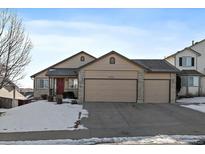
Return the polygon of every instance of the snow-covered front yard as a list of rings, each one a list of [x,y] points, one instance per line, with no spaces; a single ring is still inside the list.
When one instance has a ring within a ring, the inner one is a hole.
[[[120,144],[118,145],[125,144],[127,145],[132,144],[204,144],[205,138],[205,136],[182,135],[181,135],[159,135],[155,136],[135,137],[123,137],[103,138],[93,138],[87,139],[73,140],[69,139],[53,140],[48,140],[28,141],[0,141],[0,145],[5,144],[10,145],[8,144],[23,145],[30,145],[28,144],[35,145],[67,145],[84,145],[103,144]]]
[[[80,124],[78,128],[74,128],[75,122],[78,120],[79,112],[81,112],[81,119],[82,117],[86,117],[88,116],[88,112],[82,108],[82,105],[66,103],[62,104],[57,104],[54,102],[49,102],[45,100],[41,100],[41,101],[34,102],[32,103],[17,107],[9,109],[0,109],[0,132],[17,132],[36,131],[57,130],[68,130],[83,129],[87,129],[81,125]]]
[[[184,98],[177,100],[177,103],[181,104],[181,106],[189,108],[195,110],[202,112],[204,112],[205,114],[205,97],[195,97],[191,98]]]

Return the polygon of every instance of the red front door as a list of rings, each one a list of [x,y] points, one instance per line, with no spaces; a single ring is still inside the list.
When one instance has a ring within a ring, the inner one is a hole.
[[[59,95],[63,94],[64,90],[64,78],[57,78],[57,94]]]

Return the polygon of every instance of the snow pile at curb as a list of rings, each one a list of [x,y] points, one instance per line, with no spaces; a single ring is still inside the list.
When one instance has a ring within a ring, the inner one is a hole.
[[[142,138],[141,140],[137,141],[125,141],[119,144],[137,144],[135,143],[140,144],[185,144],[185,142],[179,141],[178,141],[174,138],[170,137],[172,136],[164,135],[158,135],[160,136],[156,136],[147,138]]]
[[[60,145],[85,145],[104,144],[123,144],[127,145],[132,144],[196,144],[201,140],[205,141],[205,137],[204,135],[200,136],[201,135],[196,136],[190,135],[158,135],[156,136],[136,137],[123,137],[103,138],[93,138],[87,139],[73,140],[69,139],[53,140],[48,140],[28,141],[0,141],[0,144],[15,145]]]
[[[0,132],[20,132],[35,131],[56,130],[69,130],[82,129],[86,129],[81,125],[80,124],[78,128],[74,128],[75,122],[80,119],[78,119],[79,114],[81,111],[81,118],[86,117],[88,116],[88,112],[82,108],[82,105],[78,105],[78,104],[73,105],[68,103],[58,105],[54,102],[49,102],[45,100],[41,100],[41,101],[34,102],[32,103],[17,107],[5,110],[4,111],[5,113],[0,114]]]

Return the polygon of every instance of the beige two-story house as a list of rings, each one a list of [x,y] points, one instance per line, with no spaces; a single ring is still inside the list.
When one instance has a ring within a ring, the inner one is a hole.
[[[182,71],[178,74],[179,81],[178,84],[182,85],[181,86],[181,90],[180,88],[178,95],[181,96],[204,96],[205,94],[205,39],[201,41],[196,43],[192,42],[192,45],[183,49],[183,50],[177,52],[165,58],[167,61]]]
[[[31,76],[34,82],[34,97],[39,98],[44,95],[51,96],[62,95],[65,97],[73,97],[79,100],[80,103],[87,102],[127,102],[150,103],[174,103],[176,96],[176,74],[179,70],[170,64],[165,60],[157,59],[153,60],[139,59],[130,59],[114,51],[112,51],[98,58],[95,57],[83,51],[82,51],[39,72]]]

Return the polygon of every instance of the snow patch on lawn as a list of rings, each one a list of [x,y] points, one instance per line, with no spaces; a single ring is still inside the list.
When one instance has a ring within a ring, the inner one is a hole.
[[[201,103],[205,103],[205,97],[194,97],[192,98],[185,98],[179,99],[176,101],[177,103],[190,104]]]
[[[181,105],[181,106],[189,108],[195,110],[202,112],[204,112],[205,114],[205,104],[191,104],[189,105]]]
[[[32,103],[17,107],[5,110],[1,110],[5,113],[1,113],[0,118],[0,132],[19,132],[36,131],[57,130],[69,130],[82,129],[86,129],[81,125],[80,124],[78,128],[74,128],[75,122],[78,120],[79,112],[81,112],[81,118],[86,116],[87,118],[88,114],[87,110],[83,109],[82,106],[77,104],[73,105],[68,103],[62,104],[57,104],[54,102],[49,102],[45,100],[41,100],[41,101],[34,102]]]
[[[7,144],[30,145],[64,145],[84,145],[103,144],[148,144],[195,144],[199,141],[201,141],[205,140],[205,136],[204,135],[200,136],[201,135],[196,136],[190,135],[158,135],[156,136],[136,137],[123,137],[103,138],[93,138],[87,139],[73,140],[69,139],[53,140],[48,140],[28,141],[0,141],[0,144]]]
[[[183,98],[176,101],[178,104],[179,102],[181,106],[189,108],[195,110],[202,112],[204,112],[205,114],[205,97],[195,97],[191,98]]]

